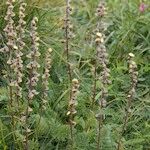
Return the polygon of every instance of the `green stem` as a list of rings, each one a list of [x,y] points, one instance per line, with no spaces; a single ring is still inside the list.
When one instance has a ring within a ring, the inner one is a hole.
[[[101,148],[100,139],[101,141],[101,131],[103,120],[102,121],[102,117],[101,115],[98,121],[98,131],[97,144],[97,150],[100,150]]]

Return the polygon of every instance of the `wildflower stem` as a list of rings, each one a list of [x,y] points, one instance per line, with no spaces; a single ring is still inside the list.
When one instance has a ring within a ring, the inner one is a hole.
[[[16,138],[14,133],[15,129],[15,124],[14,113],[12,109],[13,107],[13,90],[11,86],[9,86],[9,90],[10,102],[9,106],[11,111],[11,115],[10,113],[11,117],[12,127],[13,135],[12,133],[13,137],[14,143],[16,140]]]
[[[71,144],[72,150],[73,148],[73,142],[74,144],[73,140],[74,142],[73,135],[73,125],[71,121],[69,125],[70,125],[70,132]],[[73,115],[71,114],[69,119],[70,121],[73,120]]]
[[[137,67],[136,63],[133,60],[134,54],[130,53],[129,54],[128,60],[129,66],[129,72],[131,80],[131,84],[129,92],[127,98],[127,103],[125,115],[122,128],[120,134],[117,147],[117,150],[121,150],[121,142],[123,135],[125,131],[126,130],[130,115],[131,115],[131,111],[132,101],[134,97],[136,85],[137,85],[138,79],[137,80],[138,76],[138,72],[136,71]]]
[[[29,139],[28,128],[28,123],[29,111],[30,99],[28,96],[26,106],[26,111],[25,116],[26,114],[25,127],[25,148],[23,149],[28,150],[29,150],[29,141],[28,143]],[[30,79],[29,84],[29,89],[32,90],[33,88],[31,85],[32,74],[32,70],[30,70],[29,75],[29,81]]]
[[[97,144],[97,150],[98,150],[102,149],[99,147],[101,147],[100,143],[101,135],[102,121],[102,118],[100,118],[98,122],[98,131]]]
[[[77,101],[77,97],[79,86],[79,81],[77,79],[73,79],[72,82],[71,97],[70,101],[69,102],[68,110],[67,114],[69,117],[70,134],[71,142],[71,148],[72,150],[74,145],[73,132],[73,128],[76,124],[75,120],[74,122],[74,117],[77,112],[76,109]]]
[[[13,17],[15,16],[14,9],[14,1],[11,1],[7,0],[6,3],[8,7],[7,6],[7,10],[5,18],[4,18],[7,23],[4,29],[5,34],[7,38],[6,46],[5,47],[2,52],[6,53],[8,55],[6,55],[8,59],[7,58],[8,69],[7,67],[8,75],[9,92],[9,101],[8,105],[10,112],[11,119],[12,131],[14,142],[16,141],[15,138],[16,138],[15,135],[15,110],[14,112],[15,101],[13,96],[14,94],[13,87],[15,87],[12,83],[14,73],[13,69],[14,70],[12,66],[14,65],[13,58],[13,52],[16,47],[15,43],[16,41],[16,33],[14,27],[15,26],[14,23]]]
[[[94,69],[94,77],[93,88],[92,92],[93,90],[92,99],[92,108],[93,108],[95,101],[96,94],[96,90],[97,76],[97,60],[95,58]],[[97,52],[95,57],[97,58]]]
[[[95,56],[94,69],[94,77],[93,88],[92,93],[93,91],[92,96],[92,108],[93,108],[95,101],[96,94],[96,90],[97,76],[97,62],[98,54],[97,50]],[[96,30],[98,31],[100,26],[100,23],[99,23],[101,19],[102,18],[98,18],[98,21]]]
[[[28,111],[29,107],[29,99],[27,100],[26,113],[26,117],[25,124],[26,122],[25,128],[26,132],[25,130],[25,150],[29,150],[28,135],[29,137],[28,132],[28,122],[29,110]]]
[[[68,73],[70,83],[71,85],[72,80],[71,67],[70,67],[69,52],[69,25],[68,20],[69,22],[70,8],[70,0],[66,0],[66,9],[65,24],[65,49],[67,61]],[[71,98],[71,95],[70,96]]]
[[[39,50],[39,42],[38,44],[39,39],[37,31],[37,26],[38,18],[36,17],[34,17],[31,22],[31,31],[30,35],[32,44],[32,48],[30,53],[26,57],[30,59],[29,65],[28,63],[27,67],[29,70],[29,76],[27,84],[28,84],[28,96],[26,112],[26,133],[25,146],[26,150],[28,150],[28,138],[30,137],[28,137],[30,130],[28,127],[28,118],[30,114],[29,114],[32,110],[32,108],[30,108],[30,103],[31,105],[32,101],[37,94],[38,96],[38,93],[35,88],[36,87],[39,80],[40,73],[39,75],[38,70],[38,69],[40,66],[37,61],[38,61],[38,56],[39,58],[40,54],[38,50]]]
[[[106,28],[103,23],[102,21],[103,21],[102,19],[106,13],[105,10],[106,10],[105,5],[106,4],[102,1],[101,1],[98,6],[97,11],[97,13],[96,13],[99,18],[98,19],[97,27],[96,40],[95,39],[96,44],[96,48],[97,52],[96,55],[96,59],[98,59],[98,63],[100,64],[101,68],[101,72],[100,76],[101,82],[101,98],[99,100],[99,114],[96,115],[96,116],[98,123],[98,127],[97,144],[97,150],[100,150],[102,148],[101,143],[101,130],[103,126],[105,116],[104,112],[104,108],[105,108],[107,104],[108,90],[108,85],[111,84],[110,77],[110,70],[107,65],[108,65],[109,61],[108,57],[108,53],[107,53],[105,44],[104,40],[105,36],[104,32]]]

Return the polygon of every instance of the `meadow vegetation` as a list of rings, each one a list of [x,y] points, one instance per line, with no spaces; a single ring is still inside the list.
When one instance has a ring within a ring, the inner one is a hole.
[[[150,150],[150,29],[150,0],[56,0],[1,0],[0,7],[0,102],[0,150],[104,150]]]

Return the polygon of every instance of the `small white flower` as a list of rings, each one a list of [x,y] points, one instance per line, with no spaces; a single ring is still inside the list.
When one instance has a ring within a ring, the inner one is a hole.
[[[132,53],[129,53],[129,56],[133,58],[134,57],[136,56]]]

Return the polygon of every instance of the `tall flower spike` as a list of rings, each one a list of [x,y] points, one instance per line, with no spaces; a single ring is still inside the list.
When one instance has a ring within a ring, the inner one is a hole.
[[[131,80],[131,87],[127,97],[128,97],[128,103],[129,107],[128,105],[128,110],[126,110],[130,112],[131,102],[134,96],[136,87],[138,80],[138,72],[135,70],[137,70],[137,66],[135,62],[134,60],[133,62],[133,58],[135,57],[133,53],[129,53],[128,60],[129,68],[129,72]]]
[[[102,68],[101,76],[100,77],[102,84],[102,93],[101,100],[99,104],[101,108],[106,106],[106,101],[108,93],[107,86],[111,83],[110,78],[110,70],[107,66],[109,62],[108,57],[108,56],[105,45],[104,44],[104,36],[103,34],[98,32],[96,35],[97,37],[95,41],[96,41],[97,45],[97,55],[98,53],[97,57],[99,58],[97,58]]]
[[[75,123],[72,117],[74,116],[72,115],[75,115],[77,111],[76,110],[77,101],[77,97],[79,86],[79,81],[77,79],[73,79],[72,82],[72,89],[71,93],[72,91],[71,98],[69,104],[69,109],[67,115],[72,116],[70,119],[70,123],[73,125],[75,125]]]
[[[38,68],[40,68],[40,65],[38,63],[38,59],[40,55],[39,50],[38,52],[39,46],[39,41],[38,43],[39,39],[38,34],[36,30],[37,30],[37,24],[38,20],[35,16],[31,22],[31,34],[30,34],[32,41],[32,48],[31,52],[27,55],[27,58],[31,59],[30,60],[29,65],[28,63],[27,67],[29,70],[29,77],[27,85],[28,83],[29,87],[29,90],[28,97],[31,101],[34,97],[34,96],[38,94],[38,93],[35,88],[37,85],[38,80],[39,82],[39,78],[40,74],[38,72]]]
[[[12,0],[7,0],[6,4],[8,5],[8,6],[5,18],[3,19],[5,19],[7,23],[5,28],[4,29],[5,34],[6,36],[7,42],[5,47],[1,49],[0,50],[2,52],[9,52],[15,47],[16,47],[15,43],[16,33],[14,29],[14,23],[13,18],[15,15],[14,11],[13,10],[14,7],[13,4],[14,1]]]
[[[5,47],[4,48],[4,52],[9,52],[9,58],[7,62],[8,66],[9,64],[12,70],[13,68],[15,71],[16,67],[16,60],[14,58],[14,51],[17,52],[15,51],[19,49],[18,48],[16,44],[16,40],[17,36],[14,26],[14,22],[13,18],[15,15],[14,11],[12,10],[14,9],[13,2],[15,1],[11,0],[9,0],[5,3],[8,5],[7,13],[5,14],[7,14],[4,19],[7,21],[7,24],[5,28],[4,29],[5,34],[7,38],[7,42]],[[10,86],[17,85],[15,82],[16,81],[10,81],[13,83],[10,83]]]
[[[71,84],[72,80],[72,71],[70,61],[70,57],[69,53],[70,49],[70,45],[69,42],[72,37],[73,37],[72,34],[73,36],[72,32],[72,28],[73,28],[71,23],[70,22],[70,15],[72,11],[72,9],[70,5],[70,0],[66,0],[66,11],[64,21],[64,26],[63,26],[65,37],[64,36],[65,40],[63,42],[65,45],[65,50],[64,52],[66,56],[67,66],[68,75],[70,84]]]
[[[97,144],[97,150],[99,150],[101,146],[100,145],[101,133],[101,129],[103,126],[103,121],[105,117],[103,111],[107,104],[108,90],[108,85],[111,84],[110,77],[110,70],[108,67],[109,60],[108,59],[108,54],[106,50],[105,41],[104,42],[105,36],[104,31],[107,29],[106,26],[104,19],[104,17],[106,14],[106,9],[104,1],[101,1],[98,6],[96,15],[97,15],[98,22],[96,31],[97,30],[95,42],[96,44],[96,57],[95,70],[96,72],[97,66],[99,63],[101,67],[101,73],[99,77],[102,84],[101,85],[101,96],[99,100],[99,113],[95,115],[98,121],[98,127]],[[97,77],[95,72],[95,79]]]
[[[98,6],[97,10],[96,11],[96,15],[100,17],[104,17],[107,13],[106,14],[106,9],[104,1],[101,1]]]
[[[25,11],[26,3],[22,3],[20,4],[19,13],[19,23],[17,27],[16,28],[18,32],[18,36],[17,40],[18,44],[18,47],[20,51],[23,50],[23,49],[25,45],[24,41],[23,40],[25,31],[25,27],[26,23],[24,19],[25,17]]]
[[[48,93],[47,93],[49,89],[49,84],[48,80],[50,76],[51,62],[52,61],[51,58],[52,49],[50,47],[47,51],[45,61],[45,68],[43,76],[42,75],[43,83],[42,81],[43,87],[43,93],[44,91],[43,96],[42,107],[44,107],[45,109],[47,101]]]
[[[34,17],[31,22],[31,27],[30,36],[32,41],[31,46],[31,52],[27,55],[27,59],[28,57],[30,61],[28,65],[27,66],[29,72],[29,76],[28,81],[27,83],[29,87],[27,88],[29,89],[28,94],[28,98],[26,110],[26,117],[25,115],[26,120],[25,124],[26,128],[25,135],[26,133],[24,141],[25,143],[25,149],[29,150],[29,139],[28,141],[29,132],[31,131],[28,127],[28,121],[29,113],[32,112],[32,108],[31,110],[30,105],[31,102],[34,98],[40,92],[37,92],[36,87],[39,80],[40,73],[39,75],[38,70],[38,69],[40,66],[38,63],[38,59],[40,55],[39,51],[39,39],[37,31],[37,26],[38,18],[36,17]]]
[[[93,76],[94,74],[93,79],[93,84],[92,89],[93,87],[92,94],[92,108],[95,102],[96,92],[96,85],[98,78],[97,70],[98,64],[98,60],[96,60],[100,57],[97,55],[101,52],[97,52],[103,47],[104,52],[106,48],[105,49],[104,41],[105,37],[104,32],[107,28],[106,22],[105,21],[106,9],[104,0],[100,0],[100,2],[97,9],[96,10],[96,16],[97,22],[96,26],[97,26],[94,32],[94,35],[96,31],[96,39],[95,41],[97,45],[97,50],[95,52],[95,59],[92,71]],[[100,63],[102,63],[101,61]]]
[[[121,150],[122,148],[121,140],[122,140],[123,133],[125,132],[127,125],[127,124],[129,120],[130,114],[131,116],[131,111],[132,101],[134,98],[135,91],[138,80],[138,77],[137,66],[134,60],[132,59],[135,57],[133,53],[129,53],[128,56],[128,64],[129,74],[131,79],[131,83],[129,91],[127,97],[127,103],[125,116],[122,129],[120,135],[119,139],[118,140],[117,150]]]
[[[77,100],[77,96],[79,88],[79,81],[77,79],[73,79],[72,82],[72,83],[71,98],[69,102],[68,110],[67,114],[69,117],[70,132],[72,145],[73,145],[73,126],[77,125],[76,124],[75,120],[74,122],[74,117],[77,112],[76,109],[77,104],[78,104]]]
[[[104,0],[101,0],[96,11],[96,15],[98,20],[96,32],[102,32],[106,30],[107,30],[107,26],[105,21],[105,17],[107,13],[106,10],[106,2],[105,4]]]
[[[72,10],[70,3],[70,0],[66,0],[66,15],[64,19],[64,25],[63,29],[65,30],[65,35],[66,33],[65,37],[67,39],[65,40],[69,39],[73,38],[73,33],[72,32],[73,26],[70,21],[70,17]],[[66,42],[67,42],[66,40],[65,43]],[[66,50],[67,52],[67,49]]]
[[[17,86],[16,87],[16,93],[17,97],[22,97],[22,88],[20,87],[20,83],[22,83],[22,79],[23,75],[22,73],[23,67],[23,63],[22,58],[23,54],[22,51],[25,45],[24,41],[23,41],[25,29],[24,30],[24,25],[27,23],[24,21],[25,13],[25,8],[26,4],[25,3],[21,3],[20,5],[19,12],[19,23],[17,27],[16,28],[18,32],[17,39],[17,43],[18,49],[16,49],[15,54],[15,59],[13,60],[14,64],[15,79],[14,83],[15,82]]]
[[[98,6],[96,14],[98,20],[97,27],[96,31],[97,30],[95,42],[96,43],[96,47],[95,70],[95,81],[97,78],[96,73],[97,65],[100,64],[102,69],[100,77],[100,79],[102,83],[102,90],[101,100],[99,100],[99,104],[100,108],[106,107],[106,101],[108,93],[108,88],[107,86],[111,83],[110,78],[110,71],[108,67],[107,66],[109,62],[108,57],[108,52],[107,54],[104,38],[105,40],[105,33],[104,35],[105,28],[106,28],[104,24],[104,20],[103,20],[106,13],[106,10],[104,1],[100,1],[99,5]],[[98,114],[97,118],[99,116],[101,118]],[[95,83],[96,85],[96,82]]]
[[[97,146],[97,150],[100,150],[100,143],[101,133],[101,129],[103,125],[103,121],[105,117],[103,113],[103,109],[105,108],[107,104],[108,90],[108,85],[111,83],[110,78],[110,70],[107,66],[109,62],[108,57],[108,56],[104,42],[104,36],[103,34],[98,32],[96,35],[97,36],[95,41],[97,46],[97,57],[98,61],[101,66],[102,69],[100,77],[100,80],[102,84],[101,91],[101,98],[99,100],[99,111],[100,111],[96,116],[99,125],[98,126],[98,137]]]
[[[14,8],[13,3],[16,1],[10,0],[9,0],[5,3],[9,6],[8,7],[5,18],[4,19],[6,20],[7,24],[5,28],[4,29],[4,30],[6,37],[7,40],[6,45],[3,49],[2,52],[8,52],[7,54],[9,58],[8,59],[7,63],[10,67],[11,70],[9,74],[9,83],[10,87],[19,87],[17,82],[16,80],[16,76],[21,76],[19,73],[18,75],[16,74],[17,70],[17,66],[18,62],[16,59],[17,56],[14,55],[17,55],[18,48],[16,44],[17,34],[15,28],[13,17],[15,16],[15,14],[13,10]]]

